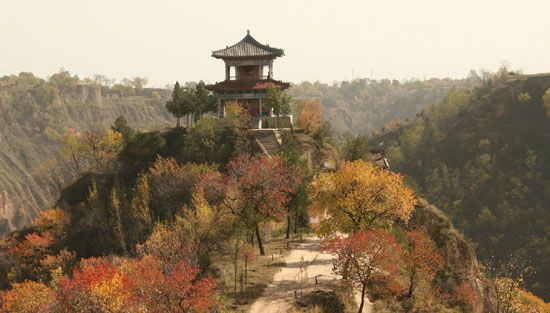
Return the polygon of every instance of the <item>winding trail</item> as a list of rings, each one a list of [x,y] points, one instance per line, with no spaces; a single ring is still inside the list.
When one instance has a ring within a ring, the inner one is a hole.
[[[261,297],[254,302],[250,308],[249,313],[286,313],[291,307],[295,300],[295,292],[300,296],[300,291],[305,294],[314,290],[320,287],[327,286],[337,281],[340,278],[332,273],[332,262],[333,256],[322,251],[320,247],[321,240],[317,237],[310,237],[290,252],[290,254],[284,259],[286,266],[279,272],[275,274],[273,282],[265,289]],[[372,312],[372,304],[367,302],[362,313],[368,313]],[[317,277],[318,285],[315,285],[315,277]],[[356,295],[356,300],[361,297]]]

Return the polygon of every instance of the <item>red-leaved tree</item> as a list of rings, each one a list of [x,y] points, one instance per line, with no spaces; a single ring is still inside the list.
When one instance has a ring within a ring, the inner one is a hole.
[[[443,258],[436,250],[433,243],[422,230],[407,231],[407,249],[403,249],[402,258],[404,263],[404,267],[409,279],[409,285],[407,297],[410,298],[420,282],[428,284],[434,279],[438,271],[444,264]]]
[[[81,263],[81,268],[74,270],[72,278],[64,278],[59,281],[56,296],[56,306],[58,312],[71,312],[78,313],[83,312],[152,312],[156,313],[167,312],[207,312],[217,304],[214,298],[216,285],[213,279],[209,277],[199,277],[200,271],[199,266],[193,266],[183,261],[173,264],[163,264],[160,260],[147,256],[140,259],[123,259],[120,266],[115,266],[110,262],[103,259],[87,260]]]
[[[351,234],[347,237],[337,237],[333,239],[324,240],[322,244],[323,249],[337,256],[333,263],[335,273],[344,277],[351,282],[354,287],[360,288],[361,292],[361,300],[358,313],[361,313],[364,305],[364,300],[366,292],[379,294],[383,294],[388,297],[398,295],[403,292],[403,288],[395,279],[398,273],[399,267],[399,245],[394,236],[391,234],[381,230],[365,230],[367,231],[356,232]]]
[[[265,254],[258,224],[263,221],[274,218],[284,217],[288,213],[285,206],[301,181],[302,172],[300,167],[286,166],[280,157],[239,155],[227,164],[227,175],[219,178],[224,182],[218,188],[226,190],[222,205],[239,217],[243,224],[255,231],[261,256]],[[215,191],[215,188],[211,187],[217,183],[209,175],[207,180],[201,182],[207,199],[223,193]]]

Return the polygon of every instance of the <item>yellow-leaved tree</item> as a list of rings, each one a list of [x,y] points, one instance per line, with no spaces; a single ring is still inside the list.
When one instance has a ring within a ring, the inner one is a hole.
[[[311,215],[324,216],[320,226],[321,234],[330,235],[337,231],[348,233],[361,230],[387,226],[391,225],[396,220],[408,221],[416,203],[416,199],[412,190],[404,185],[402,176],[388,170],[382,169],[371,163],[361,160],[350,162],[345,162],[338,171],[331,173],[323,173],[311,183],[310,196],[312,203],[310,207]]]
[[[193,191],[192,205],[183,208],[184,213],[182,218],[178,217],[178,222],[182,223],[184,233],[187,235],[188,244],[194,248],[199,258],[202,254],[207,253],[218,245],[227,234],[225,233],[232,228],[233,218],[227,211],[210,206],[205,198],[203,189],[199,187]]]
[[[302,100],[299,106],[297,121],[298,126],[304,130],[307,135],[310,131],[319,127],[323,114],[320,102],[317,100],[306,99]]]

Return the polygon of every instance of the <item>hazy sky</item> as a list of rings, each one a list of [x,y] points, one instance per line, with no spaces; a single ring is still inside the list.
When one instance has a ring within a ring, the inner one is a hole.
[[[285,57],[275,60],[274,78],[297,83],[304,80],[330,82],[360,77],[367,77],[382,78],[466,77],[470,69],[496,70],[504,60],[527,73],[550,72],[550,0],[426,0],[290,1],[230,0],[226,1],[140,0],[0,0],[0,76],[27,71],[44,78],[63,67],[82,78],[98,73],[117,79],[135,76],[147,76],[153,86],[203,79],[208,82],[222,81],[224,77],[223,61],[210,57],[212,51],[234,44],[244,37],[247,29],[261,43],[285,49]]]

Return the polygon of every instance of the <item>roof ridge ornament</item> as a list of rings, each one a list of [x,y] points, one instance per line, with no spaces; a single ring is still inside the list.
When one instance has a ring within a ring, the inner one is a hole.
[[[247,29],[247,35],[250,35],[250,31],[251,30]]]

